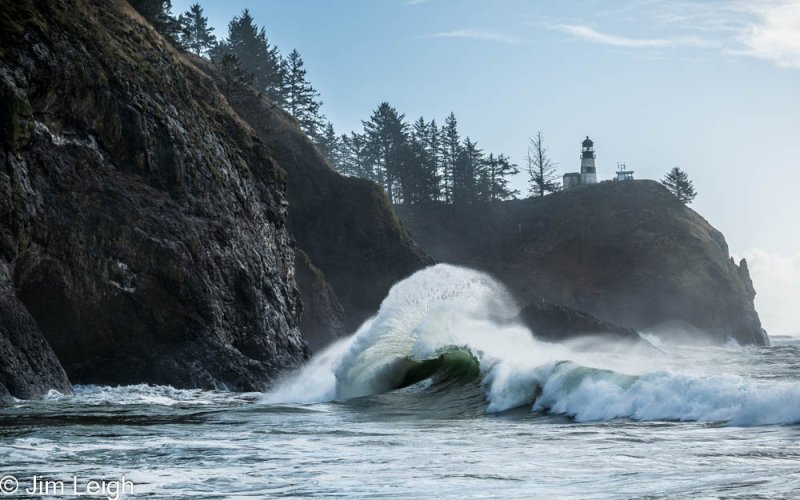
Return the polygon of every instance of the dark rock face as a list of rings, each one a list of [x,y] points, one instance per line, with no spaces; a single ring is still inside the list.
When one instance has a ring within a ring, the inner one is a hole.
[[[488,206],[465,207],[437,206],[397,208],[418,244],[435,259],[487,270],[508,285],[521,303],[555,303],[590,313],[605,320],[641,331],[661,331],[668,335],[686,334],[719,342],[732,338],[743,344],[764,344],[768,342],[753,304],[755,294],[745,262],[737,266],[730,258],[725,238],[696,212],[678,202],[664,187],[654,181],[605,182],[561,192],[541,198],[504,202]]]
[[[305,252],[331,285],[343,307],[345,330],[352,331],[376,311],[393,284],[433,262],[415,244],[398,218],[382,189],[370,181],[342,176],[333,170],[307,137],[299,132],[296,121],[249,88],[225,82],[212,68],[208,68],[236,112],[251,125],[272,156],[287,173],[289,180],[289,227],[297,242],[297,246]]]
[[[3,32],[14,28],[20,34],[4,40],[0,52],[0,100],[15,105],[2,107],[3,142],[0,157],[0,212],[3,238],[0,265],[7,266],[16,296],[49,342],[72,382],[112,384],[153,383],[192,387],[258,390],[275,374],[302,361],[309,351],[298,330],[300,299],[294,280],[294,256],[287,226],[286,177],[261,142],[230,108],[209,77],[176,52],[123,1],[70,0],[61,2],[4,2]],[[52,355],[38,371],[45,386],[64,387]],[[10,338],[25,338],[30,322],[14,327],[7,308],[0,310],[0,324],[14,328]],[[0,355],[4,367],[10,359]]]
[[[0,264],[0,320],[0,384],[0,404],[10,402],[12,396],[21,399],[37,399],[45,395],[51,388],[66,394],[71,393],[71,386],[64,371],[50,346],[25,308],[15,297],[4,266]]]
[[[296,247],[295,252],[296,257],[295,264],[297,285],[301,293],[303,304],[303,312],[299,325],[304,338],[313,352],[317,352],[338,338],[347,334],[343,323],[344,311],[333,289],[322,273],[311,261],[307,254]]]
[[[537,338],[548,341],[562,341],[585,336],[605,336],[615,340],[633,341],[638,342],[641,338],[635,330],[623,327],[604,321],[589,314],[566,307],[546,303],[528,305],[518,315],[518,321],[527,326]]]

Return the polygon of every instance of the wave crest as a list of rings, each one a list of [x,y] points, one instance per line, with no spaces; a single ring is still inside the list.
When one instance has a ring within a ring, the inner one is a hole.
[[[364,323],[353,336],[341,340],[313,358],[308,365],[266,394],[262,400],[269,403],[311,403],[383,394],[427,380],[435,390],[414,392],[417,397],[428,397],[448,391],[482,392],[485,412],[499,412],[527,406],[536,412],[562,414],[580,421],[619,419],[727,422],[736,425],[791,424],[800,422],[800,385],[796,382],[763,382],[733,374],[674,373],[668,368],[672,358],[655,349],[645,353],[603,349],[599,352],[572,351],[569,347],[536,341],[528,329],[511,321],[519,309],[504,286],[486,274],[442,263],[423,270],[394,286],[374,317]],[[456,404],[458,398],[448,399]]]

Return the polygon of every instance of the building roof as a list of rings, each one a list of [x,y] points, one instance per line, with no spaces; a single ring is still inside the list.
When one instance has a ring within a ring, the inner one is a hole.
[[[585,140],[582,142],[582,146],[585,147],[592,147],[593,145],[593,141],[589,139],[588,135]]]

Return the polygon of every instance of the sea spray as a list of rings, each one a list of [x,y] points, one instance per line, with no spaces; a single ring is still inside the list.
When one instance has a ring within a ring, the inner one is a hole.
[[[394,389],[403,381],[409,361],[421,361],[438,357],[446,350],[465,348],[482,358],[481,350],[498,343],[513,344],[508,335],[494,335],[502,328],[516,330],[516,341],[530,341],[530,334],[524,328],[512,325],[499,326],[517,314],[519,308],[504,286],[485,273],[450,265],[439,264],[425,269],[398,283],[391,289],[375,317],[368,320],[351,336],[334,344],[313,358],[307,366],[278,385],[264,397],[266,402],[312,402],[353,397],[379,393]]]
[[[279,384],[264,397],[264,401],[272,403],[299,402],[317,402],[383,393],[400,387],[413,363],[437,358],[448,351],[468,351],[479,361],[482,375],[486,377],[490,400],[496,380],[505,380],[505,373],[512,377],[543,364],[573,357],[574,353],[565,347],[536,341],[528,329],[511,321],[520,308],[502,284],[487,274],[456,266],[440,264],[425,269],[398,283],[392,288],[375,316],[364,323],[355,334],[332,345],[313,358],[308,365]],[[531,403],[531,399],[511,397],[507,391],[498,387],[498,399],[511,398],[496,407]]]
[[[365,322],[352,336],[339,340],[313,358],[304,368],[284,380],[263,397],[265,403],[310,403],[386,394],[427,376],[434,382],[424,386],[435,388],[437,378],[447,378],[447,371],[474,377],[483,397],[485,412],[494,413],[526,406],[537,412],[568,415],[579,422],[616,419],[728,422],[734,425],[756,425],[800,422],[800,383],[758,380],[735,375],[717,375],[702,372],[697,366],[715,366],[695,360],[723,354],[728,357],[735,346],[680,349],[661,341],[659,348],[643,349],[621,345],[609,346],[607,340],[554,345],[536,340],[531,331],[511,320],[519,309],[505,288],[490,276],[473,270],[441,264],[422,270],[394,286],[374,317]],[[470,390],[474,387],[448,383],[442,386],[449,391]],[[435,390],[412,392],[418,398],[432,397]],[[468,368],[470,358],[477,362],[477,373]]]
[[[541,385],[541,392],[532,409],[568,415],[579,421],[593,421],[626,418],[641,421],[652,420],[722,422],[743,426],[800,423],[800,383],[756,381],[736,375],[679,374],[662,371],[635,377],[608,371],[587,368],[570,363],[563,363],[551,371]]]

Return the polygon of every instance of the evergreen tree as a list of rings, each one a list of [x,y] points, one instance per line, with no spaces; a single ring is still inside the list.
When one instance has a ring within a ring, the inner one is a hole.
[[[530,192],[535,196],[541,197],[550,192],[558,191],[560,185],[557,183],[556,164],[552,162],[547,153],[547,149],[544,145],[542,132],[538,131],[536,136],[530,139],[527,156],[527,165],[530,178]]]
[[[452,203],[461,205],[474,203],[479,200],[479,181],[481,177],[485,178],[483,171],[485,164],[483,152],[477,147],[477,143],[472,141],[467,137],[464,142],[454,166],[452,178]]]
[[[369,121],[364,122],[364,130],[367,137],[370,160],[374,167],[376,180],[379,184],[383,185],[391,202],[400,203],[410,184],[405,167],[408,163],[410,156],[407,141],[407,126],[404,121],[404,116],[385,101],[373,113]]]
[[[321,131],[315,138],[315,144],[323,155],[327,158],[334,168],[338,170],[343,162],[342,159],[342,147],[340,137],[336,134],[332,123],[326,122]]]
[[[486,162],[485,174],[486,178],[485,183],[486,187],[485,192],[484,199],[492,202],[502,200],[513,199],[519,194],[519,190],[514,190],[509,187],[509,182],[508,177],[518,174],[519,172],[517,165],[511,163],[509,158],[502,154],[498,155],[490,154]]]
[[[320,108],[322,104],[319,100],[319,94],[306,79],[306,72],[302,58],[297,50],[292,50],[285,62],[285,73],[286,77],[285,86],[286,110],[297,119],[302,129],[312,138],[321,132],[323,118],[320,114]]]
[[[200,4],[195,3],[190,8],[180,19],[181,23],[182,39],[183,45],[186,49],[199,56],[207,57],[210,51],[216,44],[216,37],[213,33],[213,28],[208,26],[208,18],[203,16],[203,10]]]
[[[223,79],[223,91],[226,93],[230,92],[237,85],[251,85],[253,80],[253,75],[243,69],[237,57],[232,54],[225,54],[218,63]]]
[[[441,130],[438,126],[435,120],[431,120],[428,126],[428,135],[427,146],[431,159],[431,174],[432,180],[429,189],[431,201],[435,201],[442,200],[444,196],[442,183],[443,181],[442,173],[443,163],[442,140]]]
[[[686,204],[691,204],[697,194],[694,188],[693,183],[688,177],[687,173],[677,167],[675,167],[669,171],[661,182],[672,194],[676,196],[681,203]]]
[[[414,202],[434,201],[439,199],[439,178],[438,174],[440,154],[439,145],[439,131],[435,121],[427,122],[421,116],[413,125],[411,135],[414,187]]]
[[[468,138],[461,140],[453,112],[448,116],[443,127],[439,127],[434,119],[428,123],[422,116],[409,127],[404,120],[404,115],[384,101],[372,114],[368,121],[363,122],[364,130],[362,134],[352,132],[339,138],[340,158],[336,168],[345,175],[367,178],[383,186],[392,203],[412,204],[439,201],[460,205],[514,198],[519,192],[509,187],[509,177],[519,173],[519,169],[504,155],[485,155],[475,142]]]
[[[363,178],[375,181],[369,154],[367,139],[365,135],[352,132],[348,135],[341,135],[340,142],[342,149],[342,162],[336,167],[341,174]]]
[[[446,203],[453,203],[454,169],[462,148],[460,138],[457,127],[457,121],[453,112],[446,119],[441,131],[442,141],[441,151],[442,159],[441,175],[443,188],[443,198]]]
[[[227,54],[232,54],[237,57],[243,69],[253,75],[253,84],[255,88],[265,93],[268,97],[281,106],[285,105],[285,66],[282,62],[278,49],[269,43],[264,28],[258,28],[249,10],[245,9],[240,17],[235,17],[229,22],[227,39],[218,44],[211,53],[212,59],[216,61],[221,59]]]
[[[421,198],[421,188],[424,182],[423,170],[419,161],[419,156],[421,153],[421,146],[410,141],[407,135],[404,135],[397,149],[397,181],[400,191],[400,197],[394,202],[406,204],[418,203]]]
[[[171,14],[172,8],[171,0],[129,0],[130,4],[160,33],[176,46],[183,49],[183,47],[180,36],[181,30],[181,21]]]

